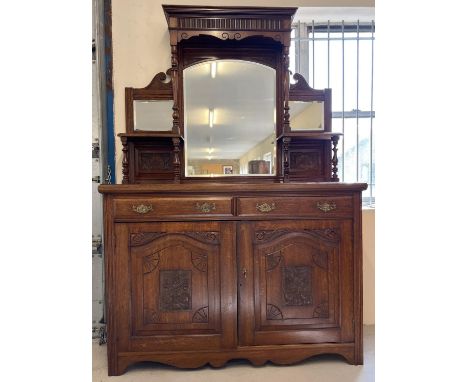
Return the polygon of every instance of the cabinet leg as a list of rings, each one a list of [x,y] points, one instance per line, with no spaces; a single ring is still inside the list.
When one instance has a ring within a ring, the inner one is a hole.
[[[356,365],[363,365],[363,351],[362,347],[357,351],[355,352],[354,363]]]
[[[125,360],[120,360],[119,362],[117,359],[115,363],[109,364],[108,369],[108,376],[119,376],[125,373],[129,365],[127,361]]]

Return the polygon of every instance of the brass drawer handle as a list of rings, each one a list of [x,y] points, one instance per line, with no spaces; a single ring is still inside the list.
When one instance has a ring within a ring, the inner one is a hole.
[[[215,210],[216,208],[216,207],[215,203],[211,203],[205,202],[203,203],[197,203],[196,205],[196,209],[204,213],[208,213]]]
[[[133,211],[138,213],[141,214],[145,214],[151,211],[153,211],[153,207],[150,203],[150,205],[148,205],[141,204],[137,206],[133,205],[132,208]]]
[[[333,202],[317,202],[317,208],[324,212],[328,212],[336,209],[336,203],[332,201]]]
[[[275,203],[272,203],[271,205],[265,202],[266,203],[258,204],[257,202],[256,207],[256,208],[259,212],[266,213],[270,212],[276,209]]]

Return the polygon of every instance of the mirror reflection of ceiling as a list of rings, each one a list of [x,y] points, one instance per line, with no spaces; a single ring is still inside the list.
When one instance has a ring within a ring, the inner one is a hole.
[[[274,69],[263,65],[251,62],[234,60],[218,60],[195,65],[185,69],[183,74],[184,82],[184,114],[186,159],[239,159],[275,132],[275,94],[276,74]]]

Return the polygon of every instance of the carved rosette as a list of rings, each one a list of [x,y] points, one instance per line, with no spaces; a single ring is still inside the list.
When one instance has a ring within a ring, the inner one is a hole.
[[[209,316],[208,315],[209,311],[208,306],[206,306],[199,309],[193,314],[192,321],[194,323],[208,323]]]
[[[158,267],[160,260],[160,255],[159,251],[144,257],[143,260],[143,273],[145,274],[150,273],[155,269]]]
[[[313,316],[311,317],[316,318],[328,318],[329,316],[329,310],[328,303],[324,302],[320,304],[314,309]]]
[[[198,270],[202,272],[206,272],[207,270],[207,255],[203,253],[192,253],[191,256],[191,261],[194,267]]]
[[[279,320],[283,319],[283,315],[281,310],[275,305],[271,304],[267,304],[266,316],[267,320]]]
[[[280,251],[268,254],[265,255],[266,261],[266,272],[271,271],[277,267],[281,262],[283,258],[281,251]]]
[[[280,229],[278,230],[267,230],[257,231],[255,232],[254,243],[265,242],[275,239],[283,235],[291,232],[290,230],[284,229]]]

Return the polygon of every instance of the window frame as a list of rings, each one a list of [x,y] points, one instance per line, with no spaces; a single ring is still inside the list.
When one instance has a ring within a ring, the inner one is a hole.
[[[369,173],[368,177],[369,195],[363,197],[363,206],[374,207],[375,203],[375,166],[373,133],[375,114],[373,102],[374,49],[375,33],[375,21],[363,22],[358,20],[354,21],[345,21],[315,20],[309,23],[298,22],[293,24],[293,31],[291,35],[291,52],[293,56],[292,63],[295,67],[294,72],[298,72],[308,80],[311,87],[315,87],[315,41],[328,41],[327,76],[327,87],[330,87],[330,42],[335,40],[342,41],[342,48],[344,53],[344,46],[346,41],[356,41],[357,72],[356,77],[357,84],[356,89],[356,108],[345,110],[344,105],[345,90],[344,85],[344,78],[345,58],[343,53],[342,76],[342,102],[334,103],[335,106],[332,111],[332,120],[342,119],[341,130],[344,134],[339,145],[340,167],[340,179],[344,180],[345,168],[344,152],[345,128],[344,120],[350,118],[356,119],[356,166],[356,182],[359,182],[360,171],[359,166],[359,154],[364,149],[359,149],[360,142],[359,137],[359,119],[370,119],[369,156]],[[371,69],[370,110],[359,110],[359,41],[371,40]],[[312,64],[308,59],[312,44]],[[326,37],[314,35],[326,33]],[[312,79],[309,81],[309,72],[312,72]],[[367,36],[359,35],[366,32]],[[305,52],[307,57],[302,56]]]

